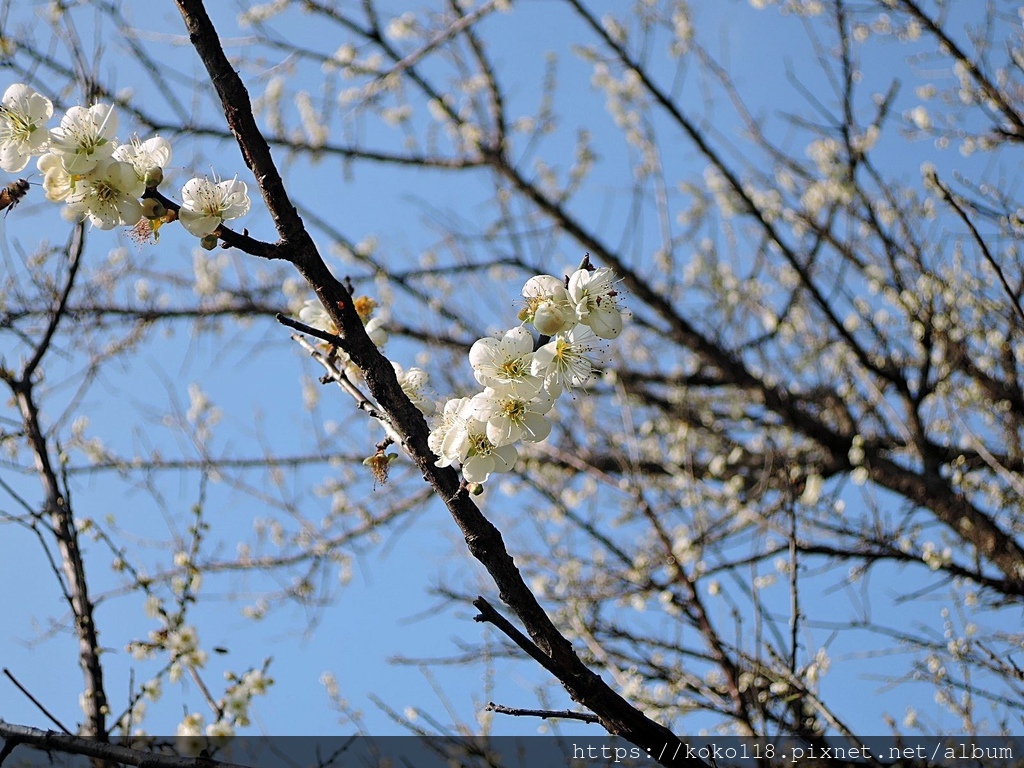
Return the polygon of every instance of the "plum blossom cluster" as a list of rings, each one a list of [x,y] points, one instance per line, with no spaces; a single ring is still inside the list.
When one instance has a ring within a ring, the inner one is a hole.
[[[134,227],[145,221],[154,236],[163,223],[177,218],[190,233],[202,239],[206,248],[216,245],[215,231],[226,221],[240,217],[250,209],[246,185],[236,179],[221,181],[199,178],[190,179],[181,190],[181,208],[172,214],[155,197],[143,198],[147,191],[158,188],[171,157],[171,145],[159,135],[141,142],[137,137],[123,143],[117,138],[118,116],[112,105],[72,106],[53,128],[46,127],[53,115],[53,102],[24,84],[13,84],[5,92],[0,103],[0,168],[11,173],[19,172],[36,156],[46,198],[54,202],[64,202],[75,215],[106,231],[119,226]]]
[[[203,736],[214,739],[233,736],[237,728],[251,725],[250,713],[253,697],[266,694],[268,687],[275,682],[262,669],[250,669],[240,677],[230,672],[224,673],[228,684],[224,696],[216,701],[215,714],[219,717],[213,722],[205,725],[205,718],[201,713],[193,712],[187,714],[177,728],[177,744],[185,755],[197,755],[203,747],[208,746],[207,741]]]
[[[437,466],[460,465],[467,483],[484,483],[492,473],[510,471],[518,458],[517,442],[542,442],[552,430],[548,415],[556,399],[566,390],[584,387],[596,372],[591,355],[600,339],[616,339],[622,331],[622,312],[618,304],[615,273],[609,268],[592,269],[586,264],[564,280],[547,274],[529,278],[522,290],[525,306],[518,316],[524,324],[508,330],[499,338],[482,338],[473,344],[468,355],[477,382],[485,388],[474,396],[451,399],[444,405],[440,420],[429,435],[429,447],[440,457]],[[539,348],[526,323],[532,324],[541,337]]]

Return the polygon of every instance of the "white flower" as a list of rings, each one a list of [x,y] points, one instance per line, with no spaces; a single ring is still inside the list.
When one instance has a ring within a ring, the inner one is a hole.
[[[445,453],[445,445],[448,434],[459,425],[464,425],[464,419],[460,414],[465,413],[469,407],[470,398],[449,399],[445,404],[441,416],[441,421],[433,428],[428,437],[428,446],[432,452],[440,457],[435,464],[440,467],[449,466],[454,462],[459,460],[459,451],[449,444],[449,452]]]
[[[462,464],[462,471],[465,481],[469,483],[485,483],[493,472],[510,472],[518,458],[518,451],[514,445],[508,445],[498,448],[494,447],[480,431],[472,433],[473,447],[468,456]]]
[[[203,667],[208,659],[208,654],[199,648],[199,641],[197,632],[193,626],[185,625],[168,633],[166,641],[166,647],[171,653],[172,660],[179,662],[190,667]]]
[[[577,319],[581,324],[589,326],[597,336],[606,339],[615,339],[622,331],[622,317],[616,301],[617,293],[614,289],[615,273],[607,267],[592,271],[582,269],[575,272],[570,277],[568,289],[569,297],[574,306]]]
[[[553,397],[559,397],[564,387],[579,387],[586,384],[593,372],[593,365],[586,353],[593,350],[591,343],[596,337],[592,329],[586,326],[575,326],[566,332],[560,333],[553,340],[536,351],[533,358],[531,372],[544,379],[546,391]]]
[[[388,335],[383,326],[383,320],[377,316],[369,319],[365,324],[365,330],[368,336],[375,346],[382,348],[388,339]]]
[[[519,454],[514,445],[496,445],[486,437],[487,424],[467,414],[472,410],[471,400],[464,397],[452,402],[458,402],[451,429],[447,430],[441,445],[441,456],[452,462],[459,461],[462,465],[462,474],[468,482],[485,482],[492,472],[508,472],[514,467]],[[449,409],[445,403],[445,413]]]
[[[130,164],[106,158],[86,175],[75,182],[73,189],[65,199],[70,209],[86,217],[97,227],[105,230],[121,225],[135,225],[143,216],[143,208],[138,198],[145,190],[145,185],[138,177]]]
[[[118,125],[118,119],[116,113],[110,105],[97,104],[89,108],[78,106],[71,107],[63,117],[59,126],[52,133],[50,150],[60,157],[66,171],[72,175],[86,174],[95,168],[101,160],[110,159],[115,147],[114,139]]]
[[[240,683],[250,695],[261,695],[266,694],[268,686],[273,684],[274,680],[266,675],[262,670],[255,669],[245,672]]]
[[[506,332],[502,339],[486,338],[478,340],[471,347],[469,357],[477,381],[484,386],[508,392],[519,398],[528,400],[538,393],[543,381],[531,373],[533,354],[533,336],[524,327],[516,327]]]
[[[546,438],[550,432],[552,426],[544,415],[552,408],[553,400],[545,393],[541,393],[538,397],[528,400],[518,398],[508,392],[487,388],[484,392],[472,397],[472,406],[475,419],[486,422],[486,434],[489,441],[495,446],[504,446],[519,440],[538,442]]]
[[[41,156],[37,162],[37,168],[44,176],[42,184],[46,198],[52,202],[60,202],[66,199],[72,190],[72,178],[66,171],[60,158],[52,153],[46,153]]]
[[[129,143],[118,145],[113,154],[115,159],[125,162],[130,163],[141,180],[145,181],[152,172],[157,169],[163,170],[167,167],[171,159],[172,149],[169,142],[161,137],[156,136],[142,142],[135,136]]]
[[[150,594],[145,601],[144,608],[146,616],[150,618],[156,618],[162,612],[163,608],[161,601],[156,595]]]
[[[218,182],[213,182],[207,179],[193,178],[182,188],[182,203],[178,218],[187,231],[196,236],[201,238],[216,231],[224,221],[237,218],[248,212],[250,205],[246,184],[236,179]]]
[[[305,300],[299,312],[299,319],[305,324],[331,334],[338,335],[338,329],[317,298]],[[371,341],[378,347],[382,347],[388,340],[388,335],[383,326],[383,321],[379,318],[373,317],[366,322],[364,328]]]
[[[526,301],[526,309],[521,318],[533,323],[540,333],[551,336],[572,326],[575,321],[575,312],[562,281],[552,275],[541,275],[529,278],[522,290],[522,294]]]
[[[204,718],[202,714],[198,713],[189,713],[177,727],[177,735],[182,737],[197,736],[201,736],[204,722]]]
[[[205,732],[207,737],[216,738],[235,736],[235,730],[232,724],[222,719],[206,726]]]
[[[425,396],[423,391],[428,382],[428,374],[423,370],[417,367],[413,367],[406,371],[397,362],[392,362],[398,382],[405,393],[416,407],[426,416],[432,416],[436,411],[436,404]]]
[[[319,300],[317,298],[305,300],[302,307],[299,312],[299,319],[307,325],[332,334],[337,335],[338,331],[330,317]]]
[[[0,168],[8,172],[15,173],[21,171],[27,164],[30,156],[41,153],[51,138],[45,124],[52,115],[53,110],[51,101],[24,84],[13,84],[5,92],[0,104]]]

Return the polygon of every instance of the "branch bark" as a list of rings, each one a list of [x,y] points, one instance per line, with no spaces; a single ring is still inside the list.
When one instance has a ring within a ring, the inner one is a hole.
[[[242,765],[203,758],[191,758],[141,751],[113,744],[103,743],[93,739],[7,723],[0,719],[0,735],[5,741],[0,757],[0,763],[21,744],[41,751],[80,755],[113,764],[119,763],[146,768],[249,768]]]

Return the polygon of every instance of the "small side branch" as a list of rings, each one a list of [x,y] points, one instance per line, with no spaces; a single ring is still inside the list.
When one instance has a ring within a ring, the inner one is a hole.
[[[71,731],[65,726],[37,699],[15,678],[8,668],[4,667],[2,672],[40,711],[64,733],[70,735]]]
[[[579,721],[587,723],[598,724],[600,721],[598,717],[592,714],[567,710],[547,710],[515,708],[489,702],[485,708],[485,711],[520,717],[537,717],[543,719],[566,719]]]
[[[1011,287],[1002,269],[975,225],[950,189],[939,180],[937,174],[931,173],[930,180],[940,192],[945,202],[949,205],[968,228],[983,257],[993,270],[998,278],[1000,283],[1019,319],[1024,320],[1024,310],[1020,303],[1018,295]]]
[[[299,331],[304,334],[318,338],[340,349],[344,350],[344,339],[338,336],[293,319],[283,314],[279,313],[274,318],[281,324]]]
[[[549,657],[535,644],[504,617],[483,597],[479,596],[472,603],[480,612],[473,621],[491,623],[526,653],[552,674],[558,675],[557,667]]]

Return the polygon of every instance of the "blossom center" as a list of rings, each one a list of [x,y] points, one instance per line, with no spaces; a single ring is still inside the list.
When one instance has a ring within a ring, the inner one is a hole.
[[[25,143],[36,129],[36,125],[26,116],[7,107],[0,107],[0,114],[7,120],[7,130],[2,132],[11,138],[5,138],[4,141],[11,140]]]
[[[526,412],[526,403],[519,400],[508,400],[502,403],[500,414],[515,422],[521,421]]]
[[[97,201],[103,204],[110,204],[120,198],[120,191],[107,181],[97,181],[92,186],[93,194]]]
[[[470,448],[469,455],[484,456],[488,456],[494,447],[490,440],[482,433],[470,435]]]
[[[503,362],[499,367],[499,371],[509,380],[522,378],[529,372],[522,358],[512,358]]]
[[[71,132],[71,136],[80,154],[91,155],[102,146],[107,143],[105,139],[97,135],[86,129],[87,130],[75,130]]]

